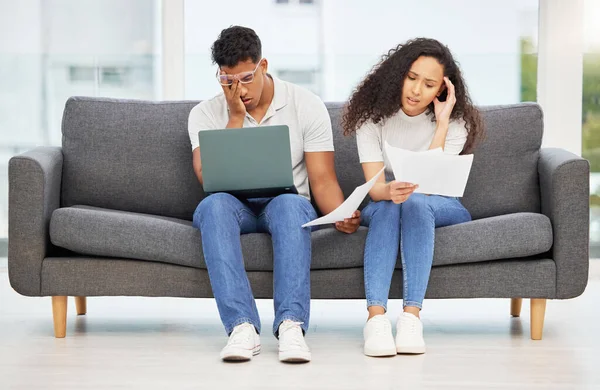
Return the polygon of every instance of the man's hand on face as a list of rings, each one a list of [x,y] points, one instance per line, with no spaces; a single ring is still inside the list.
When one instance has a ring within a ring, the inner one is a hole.
[[[230,112],[230,117],[243,120],[246,114],[246,108],[241,98],[242,85],[236,78],[231,86],[222,86],[229,108]]]

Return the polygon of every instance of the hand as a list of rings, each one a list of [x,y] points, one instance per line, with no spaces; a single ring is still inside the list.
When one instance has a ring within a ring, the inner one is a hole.
[[[229,108],[230,113],[230,117],[231,117],[243,120],[246,114],[246,108],[241,99],[241,92],[242,86],[236,78],[231,86],[222,86]]]
[[[356,210],[353,214],[351,218],[348,218],[343,221],[337,222],[335,224],[336,229],[341,232],[349,234],[355,233],[358,228],[360,223],[360,211]]]
[[[447,89],[447,97],[444,102],[440,102],[437,97],[434,100],[434,109],[436,121],[444,121],[449,124],[451,114],[454,106],[456,102],[455,90],[454,86],[448,77],[444,77],[444,81]]]
[[[411,183],[392,181],[387,184],[387,188],[390,194],[390,198],[395,204],[399,204],[405,202],[409,197],[419,186]]]

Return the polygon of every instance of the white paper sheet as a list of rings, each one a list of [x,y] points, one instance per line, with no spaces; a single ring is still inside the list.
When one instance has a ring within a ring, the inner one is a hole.
[[[322,217],[302,225],[303,228],[312,226],[335,223],[335,222],[342,221],[347,218],[351,218],[353,214],[358,208],[376,182],[378,178],[384,172],[385,166],[371,179],[363,185],[357,187],[345,201],[332,212]]]
[[[415,192],[429,194],[462,197],[466,186],[473,160],[473,155],[463,155],[459,156],[442,153],[441,148],[422,152],[415,152],[393,147],[386,142],[385,146],[387,156],[392,166],[396,181],[413,183],[420,185]]]

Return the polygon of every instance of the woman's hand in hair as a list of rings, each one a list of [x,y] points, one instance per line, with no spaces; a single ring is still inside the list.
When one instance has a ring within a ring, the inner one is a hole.
[[[390,197],[393,203],[398,204],[405,202],[410,196],[418,187],[418,185],[404,182],[392,181],[387,184],[388,189]]]
[[[455,88],[453,84],[448,77],[444,77],[444,80],[447,91],[447,96],[446,101],[442,102],[436,97],[434,100],[434,108],[436,121],[439,122],[449,123],[451,114],[453,109],[456,102]]]

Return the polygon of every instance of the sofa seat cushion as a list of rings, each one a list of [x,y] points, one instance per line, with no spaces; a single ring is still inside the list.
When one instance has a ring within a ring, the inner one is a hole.
[[[200,232],[187,220],[84,206],[72,206],[55,210],[51,218],[50,227],[51,242],[55,245],[84,255],[103,256],[161,262],[197,268],[206,268],[203,255]],[[549,219],[542,214],[530,213],[518,213],[487,218],[466,223],[437,229],[435,246],[434,265],[444,265],[533,256],[548,251],[552,245],[552,231]],[[355,234],[347,235],[329,227],[312,233],[313,247],[312,269],[329,269],[359,267],[363,265],[364,245],[367,229],[362,227]],[[247,271],[269,271],[273,269],[271,240],[268,234],[248,234],[241,237],[242,248]]]
[[[50,237],[53,244],[81,254],[153,261],[205,269],[200,232],[192,226],[191,221],[153,215],[127,212],[80,205],[56,209],[51,217],[50,228]],[[360,266],[362,262],[364,240],[366,236],[366,228],[360,228],[358,234],[349,236],[334,229],[326,229],[313,233],[313,250],[312,269],[320,269],[345,268],[349,266]],[[241,240],[245,264],[248,271],[272,271],[272,243],[269,235],[261,233],[242,235]]]
[[[465,223],[436,229],[436,234],[433,266],[528,257],[548,252],[553,246],[553,233],[550,219],[543,214],[523,212],[479,219]]]

